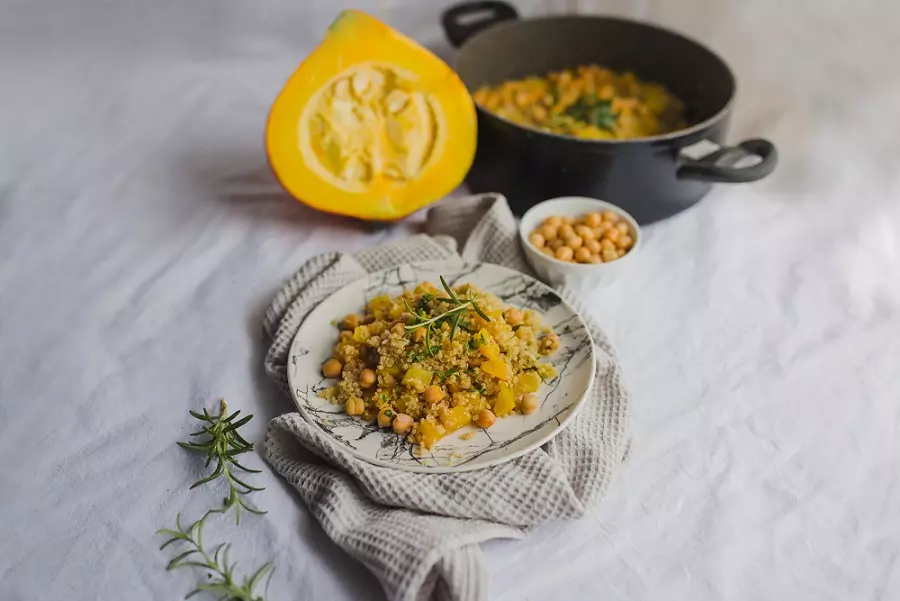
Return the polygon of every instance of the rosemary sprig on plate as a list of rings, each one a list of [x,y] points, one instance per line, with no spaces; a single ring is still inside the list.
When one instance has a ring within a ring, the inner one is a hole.
[[[217,462],[215,470],[208,476],[199,480],[192,485],[191,489],[220,478],[224,478],[229,486],[229,495],[224,499],[222,508],[211,511],[225,513],[234,505],[236,511],[236,522],[240,524],[240,512],[241,508],[258,515],[267,513],[247,505],[243,497],[252,492],[264,490],[264,488],[251,486],[234,474],[233,467],[248,473],[260,473],[260,470],[250,469],[239,463],[236,458],[238,455],[252,451],[255,446],[240,435],[238,429],[252,419],[252,414],[236,420],[241,411],[228,415],[225,399],[221,399],[221,413],[213,416],[204,408],[202,413],[191,410],[190,414],[203,423],[202,429],[189,435],[193,437],[207,436],[206,439],[177,443],[181,447],[191,451],[205,453],[207,457],[206,466],[210,465],[213,460]]]
[[[264,564],[250,577],[239,583],[235,573],[236,563],[229,563],[228,553],[230,545],[226,543],[220,544],[211,555],[203,545],[203,527],[205,520],[217,510],[210,510],[199,520],[186,529],[182,526],[181,513],[176,517],[177,530],[161,529],[156,533],[170,537],[160,548],[160,551],[173,544],[182,543],[187,544],[187,549],[172,559],[167,565],[167,571],[179,568],[197,568],[207,571],[207,580],[199,583],[186,599],[205,591],[217,594],[219,598],[231,601],[265,601],[263,595],[255,596],[254,590],[267,574],[271,577],[273,565],[269,563]]]
[[[414,323],[405,325],[405,330],[409,332],[424,327],[425,335],[425,348],[428,355],[433,357],[436,347],[431,346],[430,340],[434,333],[435,327],[445,322],[451,324],[450,341],[454,339],[455,333],[460,326],[461,320],[464,313],[469,310],[473,310],[486,321],[492,320],[479,306],[475,298],[460,299],[441,275],[440,281],[448,296],[444,297],[440,296],[433,299],[453,305],[450,309],[430,318],[425,315],[423,310],[419,312],[414,310],[404,301],[408,311],[413,315]]]

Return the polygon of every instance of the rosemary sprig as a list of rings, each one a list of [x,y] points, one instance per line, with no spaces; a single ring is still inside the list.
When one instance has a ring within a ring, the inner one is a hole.
[[[253,416],[249,415],[237,420],[240,410],[228,416],[225,399],[221,399],[221,415],[212,415],[204,408],[202,413],[190,410],[190,414],[203,423],[202,429],[189,435],[193,437],[208,436],[203,440],[178,442],[178,446],[191,451],[205,453],[207,457],[206,468],[215,459],[217,463],[215,470],[208,476],[199,480],[192,485],[191,490],[219,478],[224,478],[229,485],[229,494],[224,500],[221,508],[212,511],[223,513],[228,511],[233,505],[236,509],[236,522],[240,524],[240,512],[241,508],[259,516],[267,512],[248,506],[242,497],[252,492],[264,490],[264,488],[251,486],[236,476],[231,469],[236,468],[249,473],[260,473],[260,470],[250,469],[237,462],[236,456],[254,450],[254,445],[243,438],[237,429],[249,422]]]
[[[450,342],[454,339],[456,331],[461,326],[469,332],[468,322],[461,321],[463,315],[467,310],[472,310],[487,321],[491,321],[490,317],[481,309],[474,298],[460,299],[441,275],[440,281],[448,297],[436,297],[429,294],[429,300],[436,300],[451,304],[453,307],[433,317],[428,318],[423,308],[418,313],[405,301],[406,307],[415,319],[415,323],[404,325],[406,331],[412,331],[421,328],[425,328],[425,348],[428,355],[433,357],[435,350],[439,347],[431,347],[430,339],[434,334],[434,327],[445,321],[451,325]]]
[[[160,551],[175,543],[186,543],[187,549],[172,559],[167,565],[166,570],[172,570],[179,568],[197,568],[207,571],[207,580],[198,584],[194,590],[187,595],[186,599],[205,591],[216,593],[223,599],[231,601],[265,601],[263,595],[256,596],[253,591],[267,574],[271,577],[274,568],[271,563],[264,564],[251,577],[245,578],[239,585],[235,572],[236,563],[229,563],[228,553],[230,545],[226,543],[220,544],[211,555],[203,545],[202,531],[205,520],[217,510],[210,510],[199,520],[186,529],[182,526],[181,513],[176,517],[177,530],[161,529],[156,533],[170,537],[160,548]]]

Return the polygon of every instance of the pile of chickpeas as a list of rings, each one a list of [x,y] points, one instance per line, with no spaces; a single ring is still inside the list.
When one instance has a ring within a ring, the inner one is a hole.
[[[529,241],[540,251],[561,261],[583,263],[601,263],[610,262],[622,257],[635,245],[634,233],[629,225],[614,211],[609,210],[601,212],[593,212],[578,217],[564,216],[550,216],[529,235]]]

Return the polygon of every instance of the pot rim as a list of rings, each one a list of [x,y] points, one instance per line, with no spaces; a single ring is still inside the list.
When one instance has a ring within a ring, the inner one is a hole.
[[[718,54],[705,45],[680,33],[667,28],[635,19],[596,15],[551,15],[541,17],[522,19],[511,19],[492,26],[473,35],[459,48],[453,61],[455,71],[458,64],[460,55],[475,41],[501,29],[519,26],[528,23],[538,23],[576,20],[580,21],[613,22],[625,23],[653,30],[679,38],[707,52],[722,64],[731,82],[731,94],[723,107],[710,117],[696,124],[671,132],[646,137],[611,140],[584,138],[549,132],[521,125],[481,107],[478,103],[474,103],[478,114],[484,115],[528,133],[542,136],[552,139],[602,146],[612,146],[642,144],[658,142],[668,142],[695,134],[707,129],[725,117],[729,112],[737,95],[737,82],[733,71],[725,60]]]

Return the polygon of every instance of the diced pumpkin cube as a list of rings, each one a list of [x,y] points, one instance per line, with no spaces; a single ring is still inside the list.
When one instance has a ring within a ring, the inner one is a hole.
[[[518,376],[515,385],[515,393],[519,395],[536,392],[540,388],[541,382],[540,376],[534,371],[526,371]]]
[[[443,427],[428,420],[423,420],[419,422],[416,434],[416,438],[420,444],[426,448],[431,448],[438,440],[444,436]]]
[[[459,405],[449,409],[441,410],[439,414],[439,419],[446,430],[448,434],[458,429],[471,423],[472,419],[469,409],[464,405]]]
[[[508,381],[512,376],[512,371],[509,365],[501,359],[493,359],[482,363],[481,368],[484,372],[501,380]]]
[[[500,360],[500,352],[499,348],[491,334],[485,329],[481,329],[475,337],[479,344],[477,348],[482,355],[489,360]]]
[[[407,370],[402,380],[402,384],[419,392],[423,392],[426,386],[430,385],[433,377],[433,373],[417,363],[413,363]]]
[[[505,384],[501,384],[500,389],[494,400],[494,407],[493,411],[496,416],[501,417],[508,415],[514,409],[516,404],[514,391]]]
[[[368,326],[361,325],[354,328],[352,339],[354,342],[363,343],[367,342],[370,337],[371,337],[371,333]]]

